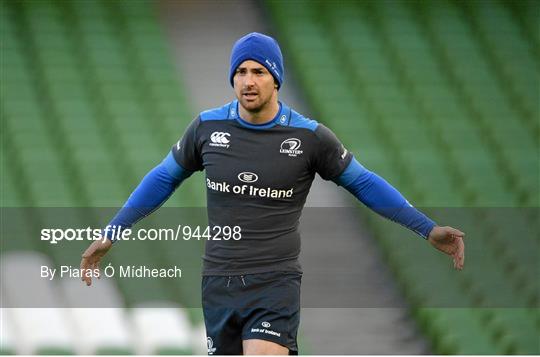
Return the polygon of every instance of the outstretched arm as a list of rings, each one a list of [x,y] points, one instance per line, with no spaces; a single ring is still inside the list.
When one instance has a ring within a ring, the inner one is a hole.
[[[412,230],[426,239],[437,249],[453,257],[455,268],[461,270],[464,264],[464,245],[463,241],[464,233],[451,227],[441,227],[421,212],[412,206],[397,190],[381,177],[362,166],[354,157],[343,173],[334,181],[345,188],[367,206],[379,214]]]
[[[121,229],[126,229],[130,228],[137,222],[150,214],[157,209],[168,199],[183,180],[190,176],[193,173],[184,169],[177,163],[171,152],[167,157],[147,174],[123,206],[109,224],[109,226],[121,227]],[[86,250],[83,254],[80,266],[82,279],[88,286],[91,285],[91,271],[99,270],[99,265],[102,258],[108,251],[112,245],[113,241],[110,230],[106,230],[105,236],[109,239],[94,241]]]
[[[181,183],[184,180],[190,176],[193,172],[186,170],[179,165],[174,158],[171,151],[162,162],[148,173],[130,196],[126,202],[109,224],[109,226],[121,227],[122,230],[131,228],[136,223],[156,210],[167,200]],[[111,231],[109,230],[106,236],[114,242],[111,236]]]

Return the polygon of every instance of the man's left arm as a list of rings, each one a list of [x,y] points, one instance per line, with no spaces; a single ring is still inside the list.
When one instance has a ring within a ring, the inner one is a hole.
[[[368,207],[383,216],[410,229],[426,239],[437,249],[452,257],[455,269],[462,270],[464,265],[464,244],[463,239],[465,234],[457,229],[445,226],[439,226],[432,220],[414,207],[405,199],[401,193],[380,176],[362,166],[356,159],[352,158],[350,163],[340,176],[332,180],[346,189]]]
[[[314,131],[319,140],[317,154],[314,159],[315,169],[324,180],[331,180],[344,187],[368,207],[383,216],[408,228],[425,238],[437,249],[452,257],[455,269],[462,270],[464,263],[464,233],[455,228],[439,226],[432,220],[411,205],[397,190],[381,177],[362,166],[344,147],[332,131],[320,123]]]

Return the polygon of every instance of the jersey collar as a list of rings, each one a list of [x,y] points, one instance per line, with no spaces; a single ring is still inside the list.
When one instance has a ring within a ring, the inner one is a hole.
[[[229,108],[229,118],[234,119],[241,125],[248,128],[255,129],[267,129],[273,127],[277,125],[281,125],[285,126],[289,124],[291,111],[289,107],[285,104],[279,101],[278,101],[280,109],[276,115],[273,119],[265,123],[259,124],[253,124],[246,121],[241,118],[239,114],[238,105],[238,100],[234,100],[231,104]]]

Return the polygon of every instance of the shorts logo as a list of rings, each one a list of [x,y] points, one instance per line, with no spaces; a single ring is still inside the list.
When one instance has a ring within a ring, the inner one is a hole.
[[[281,337],[281,332],[277,332],[273,330],[271,330],[267,329],[271,326],[270,323],[269,323],[265,321],[260,324],[264,327],[262,328],[253,328],[249,331],[252,333],[261,333],[270,335],[278,337]]]
[[[216,348],[213,347],[213,341],[211,337],[207,337],[207,344],[208,354],[211,355],[216,352]]]
[[[243,182],[246,183],[252,183],[257,181],[258,179],[258,175],[254,173],[248,172],[243,172],[238,175],[238,179]]]
[[[209,146],[222,147],[228,148],[229,146],[230,140],[228,137],[232,136],[231,135],[230,133],[222,132],[213,132],[210,137],[211,142],[212,141],[209,145]]]
[[[280,149],[280,153],[284,154],[288,154],[288,156],[293,157],[295,157],[302,154],[303,152],[304,151],[298,149],[301,147],[301,142],[299,139],[295,138],[291,138],[284,140],[281,144]]]

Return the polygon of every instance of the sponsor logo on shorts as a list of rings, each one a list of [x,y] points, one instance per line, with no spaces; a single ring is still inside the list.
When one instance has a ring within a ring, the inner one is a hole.
[[[216,349],[216,348],[213,347],[213,341],[211,337],[207,337],[207,344],[208,354],[211,355],[215,353]]]
[[[262,328],[252,328],[251,331],[253,333],[262,333],[274,336],[280,337],[282,333],[267,329],[271,327],[271,325],[269,322],[265,321],[260,324],[264,327]]]

